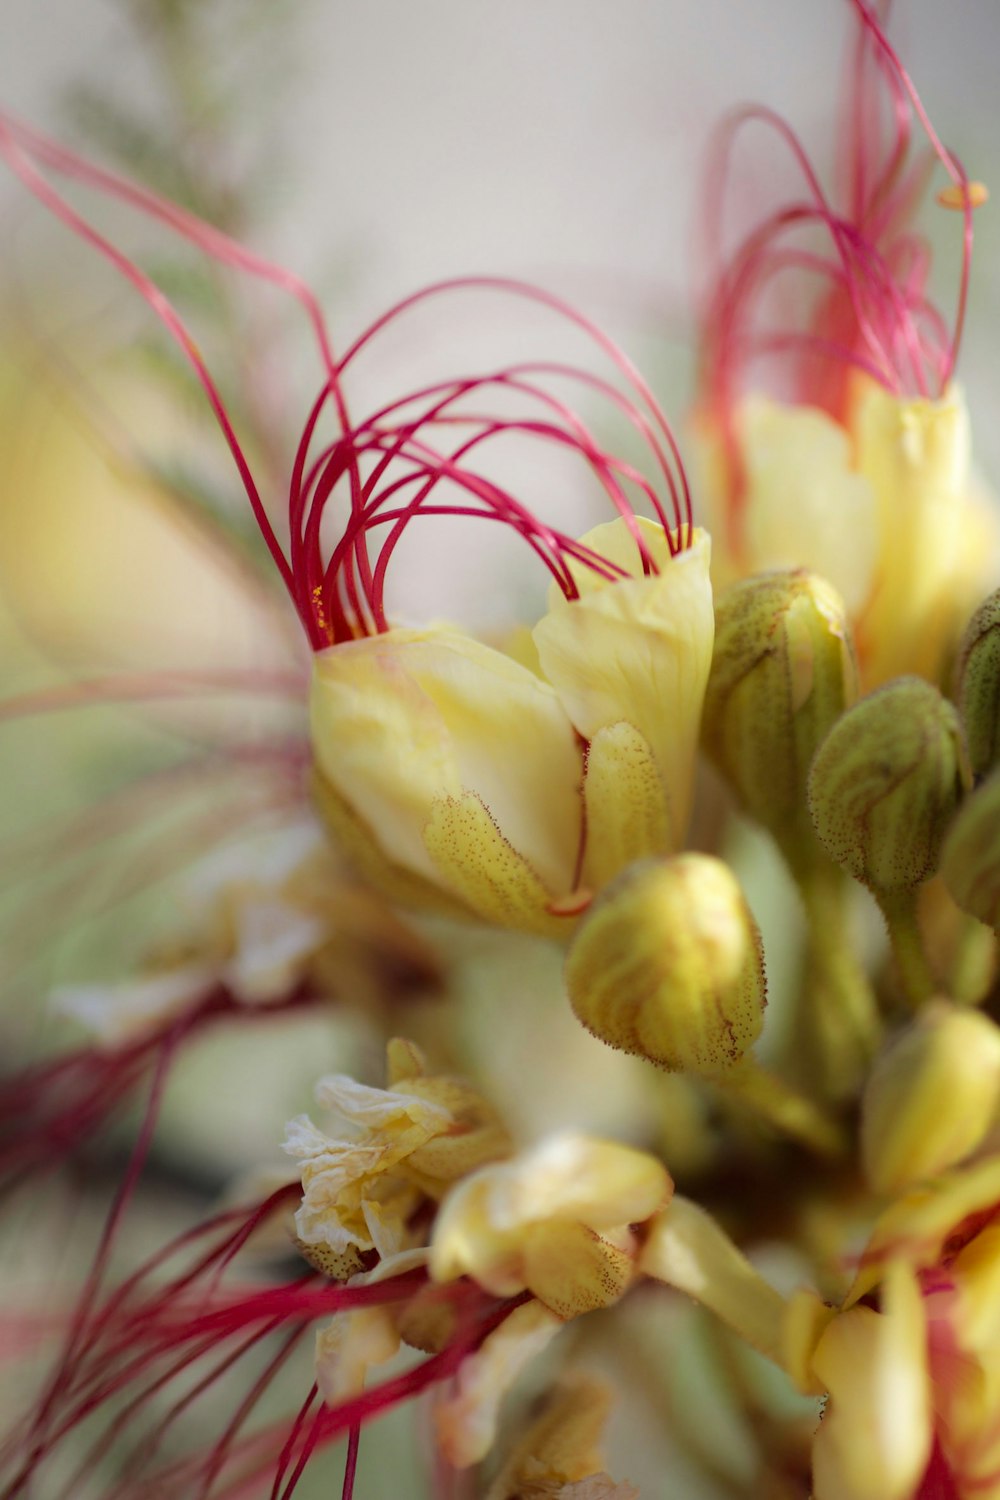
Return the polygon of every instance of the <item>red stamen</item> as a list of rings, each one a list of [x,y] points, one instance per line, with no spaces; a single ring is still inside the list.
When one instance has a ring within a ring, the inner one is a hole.
[[[738,521],[742,480],[732,415],[741,377],[751,362],[780,353],[794,375],[796,400],[825,407],[841,419],[846,404],[846,374],[857,367],[894,391],[927,396],[943,392],[953,375],[964,324],[972,243],[972,208],[976,199],[961,164],[942,144],[904,67],[885,35],[886,4],[879,13],[867,0],[851,0],[858,23],[841,113],[835,196],[828,197],[800,142],[786,123],[768,109],[750,108],[737,111],[717,134],[710,159],[704,240],[707,256],[724,243],[723,202],[736,140],[753,121],[776,132],[807,188],[807,203],[791,202],[767,215],[712,272],[704,319],[703,383],[706,400],[721,431],[729,461],[733,518]],[[930,252],[906,227],[926,188],[931,163],[943,165],[964,224],[957,306],[951,331],[926,296]],[[821,284],[807,323],[775,328],[770,303],[796,280]],[[827,235],[832,253],[829,258],[787,239],[817,226]],[[910,163],[915,120],[929,142],[929,152]]]
[[[673,549],[691,544],[691,496],[675,438],[651,391],[622,351],[588,319],[551,293],[505,278],[472,277],[436,284],[397,303],[360,335],[336,364],[317,301],[295,276],[247,252],[223,234],[149,192],[88,163],[13,120],[0,116],[0,153],[33,194],[106,259],[136,288],[179,344],[201,384],[231,452],[262,533],[313,647],[388,628],[383,597],[387,564],[404,529],[418,514],[450,514],[504,519],[528,542],[570,598],[575,592],[567,557],[589,564],[589,559],[491,480],[459,462],[487,439],[506,433],[529,435],[579,453],[633,529],[646,570],[651,566],[621,481],[629,483],[650,503]],[[294,455],[288,500],[290,557],[281,548],[216,383],[179,313],[155,284],[72,209],[41,174],[38,166],[98,189],[161,222],[219,262],[270,282],[293,295],[306,311],[319,347],[325,379]],[[346,369],[375,338],[409,310],[430,298],[465,290],[491,291],[541,306],[580,332],[611,362],[624,388],[574,368],[537,362],[429,387],[396,401],[356,427],[350,423],[341,380]],[[602,450],[574,410],[538,383],[537,375],[568,377],[609,400],[643,438],[671,500],[665,511],[654,486],[635,469]],[[547,420],[473,417],[450,410],[463,395],[496,386],[545,407]],[[400,480],[380,489],[381,479],[397,459],[407,467],[407,482],[421,487],[396,515],[373,563],[368,554],[368,531],[386,520],[379,514]],[[330,558],[324,560],[320,525],[327,502],[345,478],[348,486],[348,520]],[[418,435],[426,425],[459,421],[476,429],[452,454],[442,454]],[[340,433],[312,463],[309,456],[323,408],[331,401]],[[472,495],[478,504],[429,507],[425,501],[443,479]],[[430,399],[430,406],[417,418],[403,419],[403,408]],[[362,475],[361,462],[378,459],[366,480]]]
[[[86,1046],[6,1078],[0,1102],[0,1193],[7,1192],[39,1172],[54,1171],[74,1155],[80,1154],[126,1105],[151,1071],[167,1069],[181,1046],[213,1024],[234,1018],[262,1021],[277,1013],[284,1014],[316,1003],[314,995],[304,984],[280,999],[248,1007],[221,985],[195,1000],[181,1015],[172,1017],[134,1041],[113,1048]]]

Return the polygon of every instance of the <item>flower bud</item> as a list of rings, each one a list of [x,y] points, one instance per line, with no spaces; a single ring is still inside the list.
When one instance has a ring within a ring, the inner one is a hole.
[[[760,1034],[767,995],[760,936],[737,881],[724,863],[707,855],[689,853],[660,861],[642,861],[632,866],[597,900],[582,921],[568,954],[565,971],[571,1006],[585,1027],[609,1045],[644,1057],[666,1068],[713,1074],[735,1065]]]
[[[963,804],[948,833],[942,853],[941,873],[949,892],[959,907],[1000,933],[1000,769],[983,783]]]
[[[857,694],[857,671],[843,603],[834,589],[815,574],[801,570],[760,575],[735,585],[721,598],[716,611],[716,640],[703,717],[703,743],[709,756],[729,782],[748,813],[770,831],[795,862],[815,843],[806,803],[806,782],[809,765],[819,744]]]
[[[841,717],[816,754],[809,776],[809,806],[820,841],[832,858],[877,893],[911,889],[935,872],[945,830],[971,777],[957,711],[927,681],[913,677],[902,677],[867,696]]]
[[[976,611],[969,622],[960,645],[956,668],[956,696],[967,738],[972,771],[977,778],[987,774],[1000,759],[1000,590],[996,590]]]
[[[958,1008],[943,1000],[926,1005],[918,1019],[903,1030],[877,1060],[867,1083],[862,1106],[861,1147],[866,1175],[874,1190],[891,1195],[950,1168],[975,1150],[992,1123],[1000,1097],[1000,1030],[988,1017],[974,1010]]]

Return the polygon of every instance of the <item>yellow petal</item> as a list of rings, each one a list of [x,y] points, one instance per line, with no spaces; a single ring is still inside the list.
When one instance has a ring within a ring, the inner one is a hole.
[[[559,1319],[537,1301],[529,1301],[514,1310],[459,1367],[454,1393],[436,1406],[434,1416],[439,1443],[445,1458],[455,1467],[465,1467],[482,1459],[492,1446],[496,1433],[500,1402],[523,1368],[547,1345],[562,1326]]]
[[[497,1295],[511,1295],[527,1287],[554,1304],[561,1296],[550,1279],[543,1294],[530,1280],[533,1254],[548,1269],[552,1261],[538,1236],[540,1226],[564,1225],[574,1229],[583,1262],[592,1265],[591,1230],[621,1249],[614,1231],[646,1220],[666,1202],[673,1187],[668,1173],[654,1157],[624,1146],[580,1136],[557,1136],[517,1159],[485,1167],[457,1184],[444,1201],[435,1223],[431,1253],[431,1275],[442,1282],[467,1273]],[[567,1289],[577,1273],[566,1276]],[[610,1273],[617,1285],[617,1270]]]
[[[312,794],[317,810],[339,849],[347,854],[357,869],[379,892],[402,905],[458,919],[471,919],[474,915],[471,909],[457,894],[447,892],[436,883],[436,879],[418,875],[392,860],[379,844],[372,829],[351,806],[345,796],[331,785],[320,771],[314,769],[311,786]]]
[[[357,1394],[363,1389],[368,1367],[391,1360],[399,1349],[400,1339],[390,1312],[383,1305],[353,1309],[336,1315],[329,1326],[317,1332],[315,1344],[315,1375],[320,1394],[325,1402],[331,1405]]]
[[[550,1138],[524,1157],[495,1170],[490,1206],[495,1221],[503,1228],[550,1219],[574,1220],[598,1231],[620,1224],[643,1222],[665,1202],[673,1189],[671,1180],[663,1165],[648,1153],[615,1143],[579,1135],[565,1134]]]
[[[1000,1204],[1000,1159],[989,1157],[970,1166],[953,1171],[907,1193],[890,1206],[877,1222],[847,1300],[854,1303],[877,1285],[888,1262],[899,1259],[917,1270],[933,1266],[940,1260],[944,1246],[964,1224],[985,1210],[993,1213]]]
[[[586,1375],[578,1375],[563,1382],[547,1399],[544,1407],[520,1438],[487,1492],[486,1500],[521,1500],[531,1486],[556,1488],[599,1473],[604,1465],[600,1438],[611,1409],[611,1392],[604,1384]]]
[[[660,772],[647,741],[631,723],[622,722],[599,729],[589,744],[583,790],[587,833],[582,883],[586,889],[599,890],[629,863],[670,848],[672,836],[669,808]]]
[[[939,400],[902,400],[869,381],[861,389],[851,418],[859,470],[868,480],[876,497],[879,532],[878,560],[871,597],[860,623],[859,634],[866,683],[871,686],[909,671],[933,678],[939,670],[953,620],[953,587],[964,566],[962,551],[963,516],[969,483],[970,445],[968,414],[962,392],[954,386]]]
[[[950,1311],[958,1342],[967,1351],[983,1351],[997,1348],[1000,1343],[1000,1224],[987,1226],[971,1239],[954,1260],[951,1269],[958,1292],[958,1307]]]
[[[824,412],[807,406],[786,406],[756,395],[743,402],[737,418],[746,476],[745,509],[745,572],[808,567],[833,584],[853,613],[868,596],[877,547],[875,498],[869,479],[853,471],[850,441],[844,429]]]
[[[898,1262],[888,1268],[882,1288],[881,1313],[866,1306],[855,1307],[835,1318],[820,1340],[813,1359],[813,1372],[830,1392],[830,1401],[813,1445],[814,1500],[909,1500],[928,1462],[932,1440],[930,1383],[927,1365],[925,1320],[919,1284],[909,1269]]]
[[[812,1361],[818,1341],[836,1315],[836,1310],[825,1303],[810,1289],[801,1288],[792,1294],[786,1307],[782,1334],[782,1362],[798,1390],[807,1395],[824,1395],[825,1388],[813,1373]]]
[[[980,1144],[996,1114],[1000,1095],[1000,1030],[987,1016],[940,1001],[924,1007],[918,1020],[907,1027],[877,1061],[867,1083],[863,1097],[861,1143],[866,1175],[877,1192],[894,1193],[921,1179],[936,1176],[971,1153]]]
[[[424,878],[439,879],[423,831],[441,800],[471,792],[481,798],[506,838],[554,890],[565,891],[571,883],[579,833],[580,756],[573,730],[553,690],[525,667],[447,625],[418,630],[395,629],[376,637],[338,645],[316,655],[312,694],[312,738],[320,773],[368,825],[389,859]]]
[[[447,888],[459,892],[472,910],[495,925],[557,937],[566,931],[566,922],[550,914],[549,909],[558,893],[569,889],[572,871],[567,861],[564,883],[556,888],[547,887],[527,859],[510,842],[481,798],[475,792],[436,801],[422,837],[438,878]]]
[[[709,1309],[742,1338],[777,1363],[783,1363],[784,1299],[763,1279],[709,1214],[692,1202],[678,1195],[654,1220],[639,1259],[640,1272],[679,1289]]]
[[[629,723],[649,746],[660,774],[673,849],[683,841],[688,816],[695,749],[714,636],[714,617],[709,576],[710,543],[706,533],[698,531],[690,549],[662,559],[660,574],[605,581],[590,572],[579,600],[556,598],[533,632],[545,678],[555,687],[575,728],[589,742],[602,729],[623,722]],[[606,556],[626,547],[631,569],[640,572],[638,550],[622,520],[588,532],[581,542]],[[666,545],[662,531],[648,522],[638,523],[661,557]]]
[[[624,1246],[614,1243],[579,1223],[553,1221],[533,1226],[524,1234],[522,1261],[525,1286],[560,1318],[565,1320],[612,1305],[624,1294],[636,1275],[634,1247],[626,1231]]]

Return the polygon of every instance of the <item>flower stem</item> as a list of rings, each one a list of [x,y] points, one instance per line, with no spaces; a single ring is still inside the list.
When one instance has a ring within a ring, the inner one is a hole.
[[[925,950],[917,916],[916,888],[905,888],[900,890],[876,891],[876,896],[885,919],[904,995],[913,1008],[917,1009],[935,993],[936,985]]]
[[[854,1094],[879,1043],[882,1027],[873,989],[850,941],[848,906],[852,885],[836,866],[814,865],[796,874],[808,922],[808,943],[799,1012],[802,1048],[810,1064],[809,1069],[825,1097],[838,1100]]]
[[[724,1090],[730,1092],[771,1127],[824,1157],[837,1159],[846,1153],[847,1141],[839,1125],[819,1106],[784,1080],[764,1068],[750,1055],[746,1055],[737,1066],[726,1072],[714,1076],[712,1081]]]

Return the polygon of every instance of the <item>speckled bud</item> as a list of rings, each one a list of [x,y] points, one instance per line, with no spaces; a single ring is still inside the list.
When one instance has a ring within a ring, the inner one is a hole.
[[[815,842],[806,802],[806,777],[814,753],[840,715],[857,697],[857,670],[844,605],[833,587],[811,572],[800,570],[762,574],[734,585],[717,604],[715,645],[704,710],[702,734],[705,751],[733,788],[747,812],[771,832],[794,862]]]
[[[760,1033],[767,996],[760,936],[737,881],[724,863],[706,855],[688,853],[664,860],[648,860],[633,865],[597,900],[582,921],[568,953],[565,972],[569,996],[576,1015],[591,1032],[612,1047],[637,1054],[669,1069],[715,1075],[736,1064]]]
[[[861,1138],[863,1164],[870,1184],[879,1193],[894,1194],[950,1168],[975,1150],[992,1124],[1000,1097],[1000,1030],[986,1015],[936,1000],[925,1007],[917,1020],[903,1030],[880,1056],[871,1073],[863,1096]]]
[[[931,684],[917,677],[901,677],[868,696],[842,716],[817,752],[808,779],[809,808],[822,845],[836,862],[877,893],[911,889],[935,872],[946,829],[971,778],[958,713]]]
[[[1000,589],[982,604],[969,621],[959,651],[956,666],[956,697],[966,733],[972,770],[977,778],[987,774],[1000,760]]]
[[[948,890],[960,908],[1000,933],[1000,769],[983,783],[963,804],[948,833],[942,853],[941,872]]]

